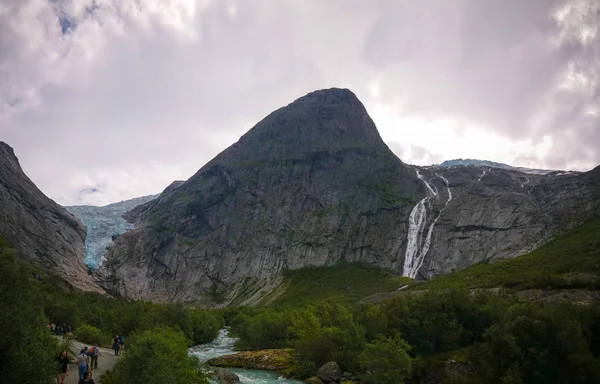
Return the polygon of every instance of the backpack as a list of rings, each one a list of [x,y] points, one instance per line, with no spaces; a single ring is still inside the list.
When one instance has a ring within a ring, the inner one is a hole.
[[[94,347],[92,347],[88,350],[87,355],[88,356],[94,356],[96,351],[96,348]]]

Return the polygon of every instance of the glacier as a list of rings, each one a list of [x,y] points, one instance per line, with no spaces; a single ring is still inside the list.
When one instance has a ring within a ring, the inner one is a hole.
[[[100,207],[87,205],[71,206],[63,207],[85,224],[87,232],[84,249],[84,263],[93,270],[101,266],[104,259],[104,255],[111,244],[115,237],[120,235],[133,228],[133,224],[126,221],[121,215],[139,205],[143,204],[156,198],[159,195],[150,195],[119,202]]]

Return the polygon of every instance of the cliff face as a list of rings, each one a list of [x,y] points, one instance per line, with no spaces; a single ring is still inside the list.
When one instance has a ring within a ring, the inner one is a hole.
[[[185,182],[170,186],[158,198],[128,212],[125,217],[137,227],[118,238],[107,254],[107,262],[99,273],[102,285],[116,295],[160,301],[195,301],[203,304],[252,303],[281,282],[281,270],[331,265],[344,261],[373,265],[416,278],[427,278],[481,261],[514,257],[542,244],[558,232],[578,224],[598,210],[598,171],[580,174],[528,174],[516,170],[479,167],[415,167],[404,164],[386,147],[361,102],[349,90],[331,89],[311,93],[272,113]]]
[[[12,148],[0,141],[0,208],[0,234],[14,245],[25,258],[55,274],[59,275],[74,287],[82,290],[103,292],[87,273],[88,269],[83,262],[84,241],[86,234],[85,228],[82,223],[56,203],[44,195],[23,172]]]
[[[340,89],[312,92],[267,116],[238,141],[207,164],[185,183],[168,189],[155,200],[134,209],[126,216],[135,222],[136,228],[118,238],[107,255],[108,260],[102,273],[105,286],[113,292],[128,297],[163,301],[178,300],[211,300],[210,293],[227,291],[225,296],[233,297],[242,282],[260,281],[266,288],[277,283],[277,277],[283,269],[331,265],[343,260],[378,265],[394,270],[401,268],[406,237],[408,214],[425,189],[412,170],[398,159],[383,142],[364,107],[352,92]]]
[[[428,251],[421,263],[421,267],[411,277],[426,278],[464,268],[474,263],[515,257],[539,247],[558,233],[569,230],[600,211],[600,201],[597,170],[585,173],[550,172],[546,174],[528,174],[522,172],[484,167],[430,167],[420,170],[425,179],[437,193],[428,202],[425,229],[429,230],[434,219],[438,217],[433,228]],[[452,197],[448,203],[449,191]]]

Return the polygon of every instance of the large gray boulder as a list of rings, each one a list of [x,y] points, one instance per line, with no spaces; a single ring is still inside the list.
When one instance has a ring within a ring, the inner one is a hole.
[[[334,381],[338,381],[342,379],[343,375],[340,368],[336,362],[328,362],[324,364],[317,370],[316,375],[319,378],[323,381],[328,383]]]
[[[239,376],[234,373],[227,370],[223,368],[213,368],[214,376],[218,379],[221,384],[232,384],[239,383],[240,381]]]

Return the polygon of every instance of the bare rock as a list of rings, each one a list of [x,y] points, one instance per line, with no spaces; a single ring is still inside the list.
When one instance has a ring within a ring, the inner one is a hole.
[[[328,362],[324,364],[324,365],[320,367],[315,375],[325,382],[338,381],[343,377],[341,370],[336,362]]]
[[[12,148],[0,141],[0,236],[5,238],[21,253],[22,257],[60,277],[72,287],[81,290],[87,291],[104,292],[93,280],[88,273],[88,269],[83,262],[84,242],[86,230],[83,224],[66,210],[43,194],[25,174],[21,168]]]

